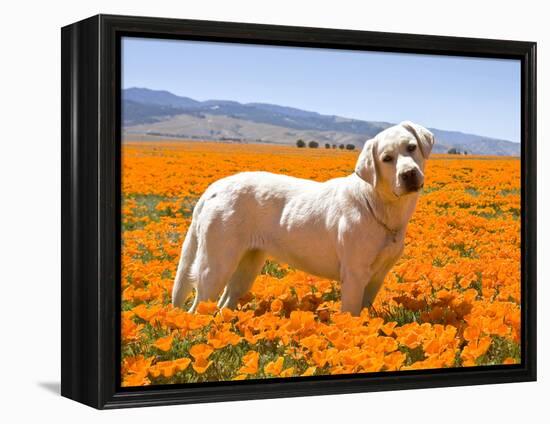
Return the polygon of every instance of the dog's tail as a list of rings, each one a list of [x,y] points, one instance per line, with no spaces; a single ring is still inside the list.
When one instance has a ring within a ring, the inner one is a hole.
[[[182,248],[172,292],[172,304],[176,307],[182,307],[184,304],[186,299],[193,287],[193,283],[194,279],[192,273],[192,266],[194,262],[197,250],[197,235],[195,225],[193,220],[187,232]]]

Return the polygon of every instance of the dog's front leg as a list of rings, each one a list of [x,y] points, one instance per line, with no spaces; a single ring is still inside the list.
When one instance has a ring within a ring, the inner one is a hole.
[[[372,276],[371,280],[367,284],[364,290],[363,299],[363,308],[372,306],[376,297],[382,286],[384,282],[385,278],[393,266],[402,253],[402,247],[399,252],[395,255],[386,259],[385,262],[379,264],[375,267],[377,270]]]
[[[358,316],[362,310],[363,302],[363,295],[368,282],[371,280],[373,274],[370,269],[365,272],[357,273],[346,271],[343,272],[341,289],[342,295],[342,312],[350,312],[353,316]]]
[[[364,290],[362,305],[363,308],[372,306],[377,295],[384,282],[384,278],[375,277],[367,284]]]
[[[364,289],[362,306],[363,308],[372,306],[376,297],[384,282],[386,276],[390,270],[393,264],[393,262],[383,267],[383,268],[373,275],[372,279],[367,284]]]

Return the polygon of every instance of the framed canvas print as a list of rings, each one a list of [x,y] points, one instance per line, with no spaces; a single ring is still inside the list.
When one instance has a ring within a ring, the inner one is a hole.
[[[535,43],[326,29],[99,15],[62,29],[62,395],[97,408],[107,408],[525,381],[536,380],[536,116]]]

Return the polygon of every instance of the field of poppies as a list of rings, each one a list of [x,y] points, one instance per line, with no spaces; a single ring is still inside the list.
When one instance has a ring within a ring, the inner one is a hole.
[[[339,374],[519,363],[520,359],[520,163],[516,158],[433,155],[427,165],[425,187],[407,232],[404,255],[389,274],[372,308],[363,310],[359,318],[340,312],[340,282],[321,279],[269,259],[247,295],[236,310],[217,310],[215,303],[202,303],[194,315],[170,305],[171,290],[181,247],[196,202],[209,183],[242,170],[263,170],[322,181],[352,173],[358,152],[265,145],[181,141],[124,143],[123,150],[121,372],[122,386],[128,386]]]

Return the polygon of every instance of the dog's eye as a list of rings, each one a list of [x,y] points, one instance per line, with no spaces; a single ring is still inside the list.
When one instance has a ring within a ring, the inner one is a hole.
[[[384,155],[382,159],[384,163],[385,162],[391,162],[393,159],[393,157],[389,155]]]
[[[407,146],[407,150],[410,152],[414,152],[415,151],[417,146],[414,144],[410,144]]]

